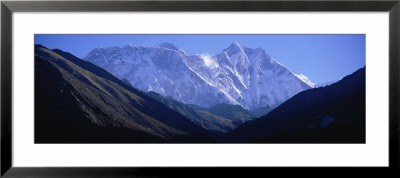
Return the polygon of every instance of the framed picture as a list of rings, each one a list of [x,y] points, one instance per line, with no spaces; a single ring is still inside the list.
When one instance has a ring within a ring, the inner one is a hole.
[[[195,171],[205,175],[211,170],[236,172],[245,167],[270,168],[340,167],[374,168],[391,171],[399,166],[398,104],[399,100],[399,30],[400,6],[398,1],[219,1],[215,2],[185,1],[41,1],[3,1],[1,7],[1,173],[5,176],[118,176],[152,176],[179,175],[184,171]]]

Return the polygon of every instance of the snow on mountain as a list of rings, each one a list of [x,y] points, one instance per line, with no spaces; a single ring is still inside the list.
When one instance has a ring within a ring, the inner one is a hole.
[[[314,87],[314,85],[305,75],[297,75],[288,70],[287,68],[274,60],[261,48],[254,49],[243,47],[235,42],[220,53],[214,56],[206,55],[202,54],[190,55],[185,52],[171,43],[163,43],[156,47],[147,47],[127,45],[123,47],[101,47],[93,49],[84,59],[101,67],[121,79],[127,79],[132,85],[141,90],[146,91],[153,91],[165,96],[169,96],[178,101],[189,104],[194,104],[204,107],[210,107],[220,103],[225,103],[239,105],[247,109],[252,109],[280,104],[292,96],[304,90]]]
[[[308,79],[309,78],[302,74],[294,74],[294,75],[307,84],[313,88],[314,88],[316,84],[312,82],[310,81],[312,80]]]

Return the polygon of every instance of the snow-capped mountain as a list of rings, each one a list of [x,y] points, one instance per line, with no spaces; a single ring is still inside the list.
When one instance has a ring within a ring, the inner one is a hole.
[[[309,79],[308,78],[308,77],[303,74],[295,74],[296,78],[297,77],[308,85],[312,87],[313,88],[317,85],[314,83]]]
[[[144,91],[153,91],[165,96],[169,96],[178,101],[189,104],[195,104],[202,107],[210,107],[220,103],[225,103],[239,105],[247,109],[256,109],[267,105],[271,106],[280,104],[294,95],[304,90],[314,87],[313,83],[305,76],[295,74],[290,71],[284,66],[273,59],[261,48],[254,49],[241,47],[236,41],[220,53],[214,56],[198,55],[189,55],[181,49],[170,43],[163,43],[156,47],[147,47],[127,45],[123,47],[98,47],[89,52],[84,59],[99,66],[121,79],[126,79],[135,87]]]

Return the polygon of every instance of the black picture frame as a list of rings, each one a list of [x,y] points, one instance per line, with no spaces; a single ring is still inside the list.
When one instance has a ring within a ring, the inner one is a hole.
[[[189,173],[199,175],[208,175],[212,171],[217,171],[220,173],[228,172],[233,173],[243,171],[244,168],[187,168],[148,168],[115,167],[99,168],[92,167],[90,168],[21,168],[12,166],[12,61],[12,22],[13,12],[109,12],[113,11],[117,12],[130,11],[206,11],[294,11],[298,12],[305,11],[339,11],[356,12],[360,11],[367,12],[389,12],[389,109],[389,168],[384,167],[371,169],[357,168],[352,168],[357,170],[362,169],[365,171],[370,170],[396,170],[399,166],[400,157],[399,154],[399,138],[400,129],[399,122],[400,114],[399,110],[400,92],[399,83],[400,77],[400,1],[396,0],[384,1],[385,0],[343,1],[330,1],[322,0],[316,1],[312,0],[294,1],[271,1],[262,1],[1,1],[1,8],[1,127],[1,175],[8,177],[116,177],[181,175]],[[244,172],[250,173],[265,172],[265,169],[277,169],[281,172],[288,172],[276,167],[274,168],[269,167],[267,168],[246,168],[252,170]],[[301,172],[307,172],[312,171],[308,169],[289,168]],[[330,174],[338,174],[337,172],[330,170]],[[319,169],[331,169],[329,168],[316,168]]]

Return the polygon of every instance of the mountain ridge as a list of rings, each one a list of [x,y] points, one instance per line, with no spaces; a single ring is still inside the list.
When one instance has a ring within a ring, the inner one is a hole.
[[[243,124],[234,130],[228,137],[232,142],[257,142],[298,143],[365,143],[365,66],[351,74],[346,76],[341,80],[328,86],[310,89],[299,93],[277,107],[266,115]]]
[[[301,91],[279,105],[267,105],[262,109],[248,110],[237,104],[218,103],[207,108],[191,104],[182,103],[171,96],[167,96],[151,91],[145,93],[133,85],[125,78],[118,78],[100,67],[90,62],[80,59],[69,53],[56,49],[51,50],[41,45],[35,45],[35,143],[216,143],[337,143],[365,143],[365,67],[358,70],[336,82],[323,87],[314,86],[309,89]],[[251,49],[242,47],[237,43],[232,45],[219,55],[224,57],[209,59],[197,55],[186,58],[175,58],[180,55],[187,56],[185,52],[169,43],[160,45],[156,55],[163,54],[157,58],[147,58],[151,61],[157,61],[160,70],[183,70],[168,75],[173,76],[185,75],[199,81],[208,86],[217,85],[210,77],[212,73],[201,73],[204,67],[215,69],[215,65],[224,69],[213,71],[233,75],[238,91],[251,88],[255,73],[252,67],[255,63],[248,58],[258,59],[258,66],[264,65],[257,73],[265,73],[270,72],[288,79],[299,81],[298,85],[307,85],[306,77],[292,73],[284,66],[269,58],[264,58],[267,54],[261,49]],[[164,66],[170,58],[176,65],[170,66]],[[186,64],[190,62],[202,62],[202,65]],[[126,47],[127,52],[134,46],[130,45]],[[221,60],[218,64],[212,64],[215,60]],[[246,93],[237,92],[243,97]],[[231,71],[243,71],[238,74]],[[254,119],[253,115],[262,116]],[[254,56],[265,56],[259,59]],[[282,68],[274,68],[277,64]],[[211,60],[206,66],[206,60]]]
[[[79,59],[68,53],[63,53],[59,50],[51,50],[39,45],[35,45],[35,143],[42,143],[113,143],[132,143],[153,142],[157,143],[170,142],[215,142],[214,136],[199,126],[175,111],[168,108],[159,102],[124,83],[107,72],[91,63]]]
[[[299,92],[313,87],[295,74],[291,72],[288,68],[272,59],[263,49],[259,48],[253,49],[245,47],[241,47],[239,43],[234,42],[220,53],[213,56],[190,55],[185,52],[172,43],[165,42],[156,47],[148,47],[127,45],[123,47],[96,48],[89,52],[84,60],[91,62],[104,69],[120,79],[124,78],[130,82],[135,87],[144,92],[153,91],[165,96],[170,96],[176,100],[188,104],[195,104],[202,107],[210,107],[217,104],[225,103],[235,105],[240,105],[246,109],[254,109],[277,105]]]

